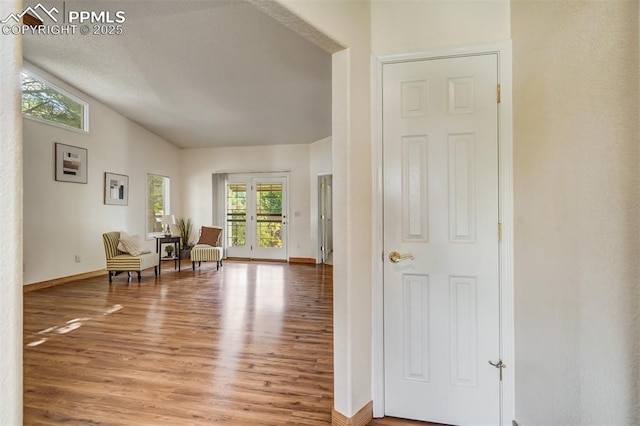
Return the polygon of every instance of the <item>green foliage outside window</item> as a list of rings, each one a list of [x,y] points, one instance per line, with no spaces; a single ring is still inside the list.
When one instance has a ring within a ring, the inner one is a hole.
[[[257,200],[257,226],[256,230],[257,246],[266,248],[270,247],[277,248],[282,248],[282,217],[283,213],[282,208],[282,184],[258,184],[256,196]]]
[[[265,248],[279,248],[283,247],[282,234],[283,207],[282,203],[283,189],[281,184],[258,183],[256,187],[256,228],[255,233],[257,246]],[[226,237],[228,246],[237,247],[247,246],[247,184],[227,184],[227,228]]]
[[[22,111],[24,115],[34,118],[59,124],[86,131],[84,118],[86,105],[76,100],[47,83],[27,73],[23,72],[21,75],[22,79]]]
[[[147,188],[148,192],[147,207],[147,234],[158,233],[163,231],[161,220],[163,215],[169,214],[167,206],[169,205],[168,193],[169,181],[169,177],[150,174],[148,176]]]

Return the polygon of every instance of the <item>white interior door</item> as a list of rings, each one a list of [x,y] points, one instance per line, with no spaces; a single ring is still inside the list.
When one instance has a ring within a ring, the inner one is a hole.
[[[388,64],[383,67],[384,246],[385,254],[384,279],[384,327],[385,411],[387,415],[457,425],[495,425],[500,423],[500,371],[487,362],[498,362],[500,340],[499,327],[498,147],[497,76],[497,54],[482,55]],[[392,262],[389,257],[392,252],[414,257]]]
[[[229,175],[227,179],[226,221],[227,257],[280,260],[287,260],[287,177],[265,177],[250,175]]]

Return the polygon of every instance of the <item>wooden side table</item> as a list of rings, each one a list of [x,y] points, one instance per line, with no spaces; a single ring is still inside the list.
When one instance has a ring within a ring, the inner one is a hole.
[[[181,236],[162,236],[160,237],[156,237],[156,251],[158,254],[159,258],[158,275],[161,275],[162,265],[162,261],[174,261],[174,270],[176,269],[180,272],[181,268],[180,261],[180,254]],[[171,257],[162,257],[162,244],[170,244],[174,244],[174,252],[175,254]]]

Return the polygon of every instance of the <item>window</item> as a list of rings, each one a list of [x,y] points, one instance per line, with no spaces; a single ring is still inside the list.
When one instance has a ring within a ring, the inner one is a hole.
[[[151,237],[155,235],[159,235],[163,233],[162,221],[162,216],[170,214],[170,178],[164,176],[152,174],[148,174],[147,185],[147,222],[146,227],[147,237]]]
[[[28,71],[21,72],[22,90],[22,111],[24,116],[47,123],[68,128],[80,130],[86,132],[88,131],[88,104],[58,88],[52,84]]]

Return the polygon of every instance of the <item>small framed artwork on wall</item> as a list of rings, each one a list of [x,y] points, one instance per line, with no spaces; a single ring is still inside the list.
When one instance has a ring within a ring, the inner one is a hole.
[[[124,206],[128,205],[128,198],[129,176],[105,172],[104,203],[108,205],[122,205]]]
[[[60,143],[55,143],[55,181],[79,183],[87,184],[87,149],[67,145]]]

